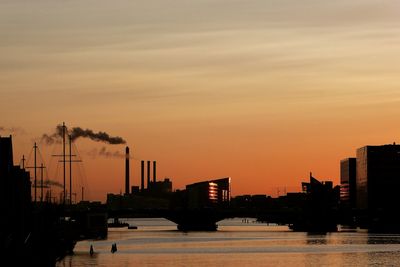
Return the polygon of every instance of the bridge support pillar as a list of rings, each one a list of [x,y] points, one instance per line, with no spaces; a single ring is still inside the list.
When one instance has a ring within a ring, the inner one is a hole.
[[[170,211],[166,218],[176,223],[178,230],[185,231],[216,231],[218,226],[217,227],[217,222],[223,219],[222,215],[214,210],[202,209],[198,210],[178,210]]]

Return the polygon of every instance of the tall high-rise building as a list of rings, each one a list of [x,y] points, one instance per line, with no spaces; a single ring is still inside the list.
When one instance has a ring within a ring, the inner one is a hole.
[[[356,208],[356,158],[347,158],[340,161],[340,183],[341,181],[340,190],[340,201],[342,205],[352,208]]]
[[[389,211],[398,210],[400,202],[398,195],[399,195],[400,183],[400,145],[392,144],[394,145],[371,146],[367,146],[357,149],[356,168],[356,198],[357,208],[360,209],[374,211]]]

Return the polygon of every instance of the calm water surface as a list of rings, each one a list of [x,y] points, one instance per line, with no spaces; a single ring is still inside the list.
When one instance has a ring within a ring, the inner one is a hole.
[[[67,257],[56,265],[60,267],[69,266],[75,267],[86,266],[116,266],[120,267],[143,266],[304,266],[400,266],[400,235],[369,234],[363,231],[351,232],[341,232],[324,235],[291,232],[286,226],[271,226],[255,223],[250,218],[248,223],[244,223],[241,218],[221,221],[217,232],[195,232],[183,233],[176,230],[175,224],[163,219],[128,219],[129,224],[138,226],[137,230],[110,228],[107,240],[77,242],[73,255]],[[117,243],[118,250],[115,254],[110,253],[112,243]],[[91,244],[94,248],[95,254],[90,257],[89,250]]]

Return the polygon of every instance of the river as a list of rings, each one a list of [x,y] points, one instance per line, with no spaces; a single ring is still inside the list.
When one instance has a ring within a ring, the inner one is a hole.
[[[83,241],[76,244],[73,255],[67,257],[57,263],[57,267],[105,266],[109,267],[160,266],[261,266],[400,266],[400,235],[376,234],[370,234],[365,231],[345,231],[327,234],[311,234],[291,231],[285,226],[268,225],[257,223],[250,219],[246,222],[241,219],[231,219],[218,222],[219,227],[217,232],[193,232],[185,233],[177,231],[175,224],[163,219],[153,219],[130,219],[125,221],[137,226],[138,230],[130,230],[126,228],[110,228],[107,240]],[[111,247],[114,242],[117,246],[117,252],[111,254]],[[94,255],[89,254],[90,244],[94,249]]]

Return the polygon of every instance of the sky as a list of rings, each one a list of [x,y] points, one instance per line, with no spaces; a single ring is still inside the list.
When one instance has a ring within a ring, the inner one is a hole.
[[[15,163],[19,162],[22,155],[29,155],[35,141],[39,143],[51,179],[61,181],[57,160],[50,156],[59,148],[39,142],[43,133],[52,133],[57,125],[64,122],[70,127],[82,127],[124,138],[133,152],[131,184],[138,185],[140,177],[140,160],[157,160],[157,178],[171,177],[174,189],[182,189],[186,184],[228,176],[232,178],[232,194],[276,194],[300,189],[300,182],[307,181],[310,170],[317,179],[339,182],[339,163],[341,159],[353,156],[358,147],[399,142],[400,89],[400,3],[396,1],[360,0],[323,1],[319,0],[150,0],[143,1],[71,0],[1,0],[0,8],[0,135],[13,134]],[[83,178],[77,178],[76,193],[84,183],[89,199],[105,201],[106,192],[117,193],[124,189],[124,159],[119,157],[105,157],[98,152],[123,153],[126,145],[111,145],[80,138],[74,144],[79,151],[83,162],[78,164]]]

